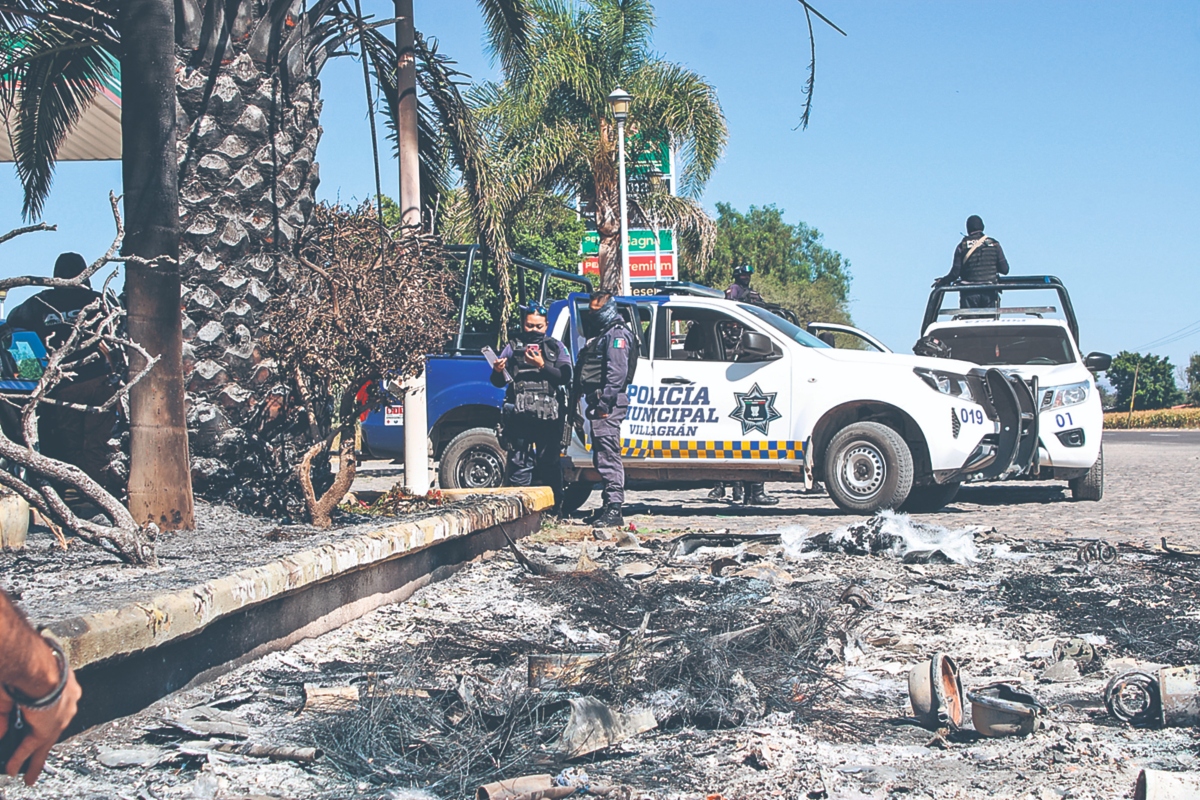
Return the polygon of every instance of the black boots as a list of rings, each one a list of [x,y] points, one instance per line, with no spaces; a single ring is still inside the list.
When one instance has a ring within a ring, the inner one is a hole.
[[[595,517],[590,522],[593,528],[618,527],[622,527],[624,524],[622,513],[622,507],[620,504],[612,503],[603,507]]]
[[[732,483],[732,499],[734,503],[742,503],[745,495],[745,483],[741,481],[737,481]]]
[[[706,497],[711,500],[717,500],[725,498],[725,484],[718,481]]]
[[[765,492],[765,484],[760,482],[752,482],[747,485],[748,495],[746,499],[746,505],[771,506],[777,505],[780,501],[777,497],[770,495]]]

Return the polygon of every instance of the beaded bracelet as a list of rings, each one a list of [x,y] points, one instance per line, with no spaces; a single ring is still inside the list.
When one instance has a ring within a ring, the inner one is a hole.
[[[60,669],[60,675],[56,687],[46,696],[37,699],[31,698],[16,688],[6,685],[2,687],[17,705],[30,710],[38,710],[47,708],[57,703],[61,696],[66,686],[69,674],[68,662],[65,654],[58,642],[48,637],[43,637],[45,642],[50,646],[54,653]]]

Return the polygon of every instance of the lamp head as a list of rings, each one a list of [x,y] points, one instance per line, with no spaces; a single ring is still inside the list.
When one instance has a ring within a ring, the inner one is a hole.
[[[617,87],[607,98],[613,112],[614,118],[619,121],[623,121],[627,118],[632,99],[632,96],[622,89]]]

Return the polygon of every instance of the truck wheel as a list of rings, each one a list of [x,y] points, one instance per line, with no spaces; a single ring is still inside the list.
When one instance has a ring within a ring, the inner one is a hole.
[[[567,484],[564,488],[560,513],[564,517],[572,514],[586,503],[594,489],[594,483],[590,481],[577,481]]]
[[[905,501],[912,487],[914,468],[911,452],[902,437],[894,430],[882,424],[873,422],[860,422],[849,425],[834,436],[827,448],[824,461],[827,490],[836,504],[846,512],[870,514],[880,510],[897,508]]]
[[[946,484],[934,484],[912,487],[906,500],[900,507],[900,511],[915,513],[934,513],[953,501],[961,488],[961,482],[951,482]]]
[[[505,471],[506,455],[498,440],[494,429],[480,427],[466,430],[454,437],[443,452],[439,467],[439,482],[442,489],[477,489],[498,487],[502,485]]]
[[[1068,485],[1072,495],[1072,499],[1076,501],[1098,501],[1102,499],[1104,491],[1104,466],[1103,447],[1100,452],[1096,461],[1086,475],[1069,481]]]

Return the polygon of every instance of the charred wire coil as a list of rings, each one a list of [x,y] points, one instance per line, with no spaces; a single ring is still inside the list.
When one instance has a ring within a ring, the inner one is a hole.
[[[1149,673],[1138,671],[1133,671],[1118,675],[1111,680],[1105,689],[1105,704],[1110,714],[1125,722],[1138,727],[1155,725],[1161,721],[1161,702],[1158,679]]]
[[[1077,558],[1080,563],[1088,564],[1098,562],[1104,564],[1112,564],[1116,562],[1118,553],[1115,546],[1105,542],[1093,541],[1081,545],[1077,552]]]

